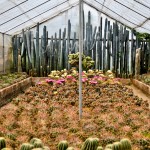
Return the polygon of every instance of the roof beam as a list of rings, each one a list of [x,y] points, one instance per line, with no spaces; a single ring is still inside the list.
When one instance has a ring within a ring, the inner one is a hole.
[[[146,5],[145,5],[137,0],[133,0],[136,2],[140,4],[141,5],[142,5],[147,8],[150,9],[150,7],[149,7]]]

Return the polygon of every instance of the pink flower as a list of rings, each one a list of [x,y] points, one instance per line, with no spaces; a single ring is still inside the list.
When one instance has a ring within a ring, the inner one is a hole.
[[[82,82],[85,82],[89,80],[86,78],[82,78]]]
[[[97,81],[93,80],[89,81],[90,84],[97,84]]]
[[[36,83],[39,85],[41,85],[41,82]]]
[[[73,77],[71,75],[67,75],[67,79],[72,79]]]
[[[55,82],[55,83],[61,85],[59,84],[64,84],[59,80],[58,80],[56,81]]]
[[[46,82],[49,83],[54,82],[56,80],[50,79],[46,79]]]
[[[65,79],[61,79],[57,81],[64,82],[65,82]]]
[[[77,81],[74,77],[72,80],[73,82],[77,82]]]

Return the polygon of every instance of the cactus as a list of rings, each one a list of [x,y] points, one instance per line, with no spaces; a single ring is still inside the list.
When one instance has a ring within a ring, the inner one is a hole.
[[[103,150],[103,147],[102,146],[98,146],[96,150]]]
[[[86,139],[86,140],[83,145],[82,148],[82,150],[96,150],[98,146],[99,139],[97,138],[90,138]]]
[[[121,142],[123,150],[131,150],[132,148],[130,140],[126,138],[122,139],[121,138],[120,144]]]
[[[40,141],[35,141],[33,145],[34,145],[34,148],[43,148],[43,143]]]
[[[30,140],[30,144],[34,144],[36,142],[43,142],[38,138],[33,138]]]
[[[67,150],[74,150],[74,148],[72,147],[68,147]]]
[[[0,150],[12,150],[9,148],[3,148]]]
[[[23,143],[20,148],[20,150],[32,150],[33,149],[33,145],[29,143]]]
[[[60,141],[58,145],[58,150],[66,150],[68,147],[68,142],[64,140],[65,141]]]
[[[45,146],[44,145],[43,150],[49,150],[51,149],[47,146]]]
[[[112,150],[124,150],[122,148],[122,144],[119,142],[114,142],[112,146]]]
[[[105,148],[113,149],[112,148],[113,144],[107,144]]]
[[[6,142],[4,137],[0,137],[0,149],[7,147],[6,146]]]

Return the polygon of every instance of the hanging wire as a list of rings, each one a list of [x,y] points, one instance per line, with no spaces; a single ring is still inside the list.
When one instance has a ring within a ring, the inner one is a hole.
[[[18,4],[13,7],[12,7],[1,13],[0,14],[1,15],[15,8],[24,3],[28,1],[29,0],[26,0]]]
[[[53,9],[59,6],[60,5],[61,5],[67,2],[69,0],[67,0],[63,2],[62,3],[51,8],[43,12],[42,13],[35,16],[26,21],[25,21],[10,29],[4,32],[6,33],[24,24],[29,21],[30,21],[35,18]]]

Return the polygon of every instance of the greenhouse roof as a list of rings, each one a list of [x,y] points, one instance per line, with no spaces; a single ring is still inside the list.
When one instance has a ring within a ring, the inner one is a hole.
[[[39,22],[43,22],[46,20],[50,19],[71,8],[75,6],[79,3],[79,0],[1,0],[0,3],[0,31],[1,33],[12,34],[17,33],[15,32],[20,31],[24,28],[31,27],[29,26],[34,26]],[[109,17],[123,24],[140,32],[145,32],[150,33],[150,1],[148,0],[84,0],[84,4],[85,3],[90,6],[103,13]]]

